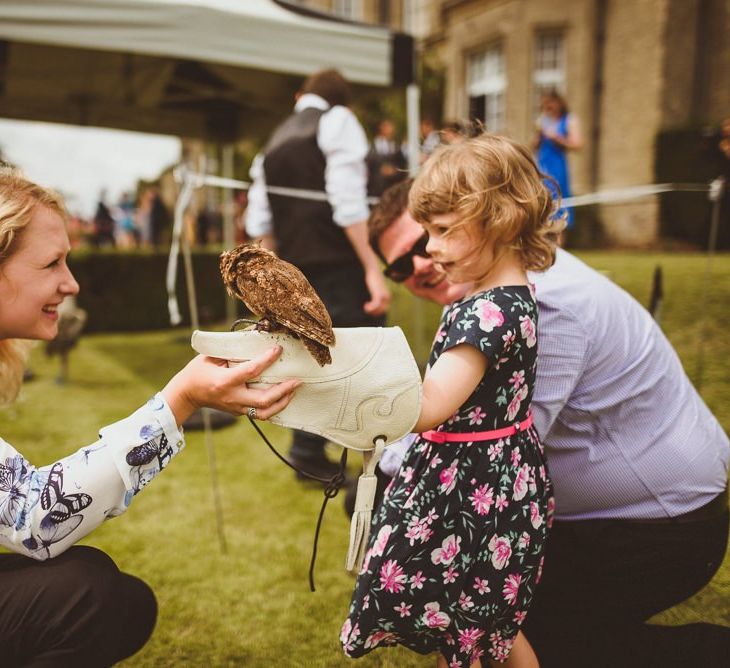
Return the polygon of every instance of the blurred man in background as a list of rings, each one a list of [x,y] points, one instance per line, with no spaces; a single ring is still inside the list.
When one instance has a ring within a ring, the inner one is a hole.
[[[380,326],[384,324],[390,297],[376,256],[368,244],[366,220],[368,216],[366,158],[368,146],[364,130],[350,108],[351,94],[348,83],[338,71],[330,69],[314,73],[306,80],[297,96],[294,111],[273,133],[262,153],[255,158],[251,170],[252,181],[246,215],[246,233],[302,271],[327,307],[335,327]],[[320,477],[332,477],[339,467],[326,458],[323,437],[296,431],[290,451],[290,461],[300,469]],[[322,200],[266,192],[269,186],[315,191],[322,193]]]

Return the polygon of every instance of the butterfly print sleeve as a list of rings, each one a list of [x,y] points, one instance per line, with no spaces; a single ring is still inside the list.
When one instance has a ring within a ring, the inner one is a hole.
[[[183,437],[166,402],[159,394],[130,416],[101,430],[99,440],[48,466],[35,467],[9,444],[0,438],[0,545],[40,560],[55,557],[93,530],[106,519],[124,512],[134,496],[158,474],[184,446]]]

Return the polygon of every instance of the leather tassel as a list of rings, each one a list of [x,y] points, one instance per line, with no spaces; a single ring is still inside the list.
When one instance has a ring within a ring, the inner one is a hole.
[[[380,437],[376,439],[374,451],[363,453],[364,461],[363,474],[359,477],[356,496],[355,507],[351,521],[350,538],[346,561],[346,569],[351,572],[359,572],[362,566],[369,538],[373,507],[377,485],[377,478],[374,472],[383,452],[386,442],[384,438]]]

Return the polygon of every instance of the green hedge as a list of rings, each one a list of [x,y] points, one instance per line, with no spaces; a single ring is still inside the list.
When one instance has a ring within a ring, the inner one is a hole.
[[[657,183],[708,183],[719,174],[719,166],[716,161],[714,146],[715,137],[705,129],[687,128],[663,131],[657,136],[655,162],[655,175]],[[709,236],[711,205],[706,192],[669,192],[661,196],[661,216],[660,227],[662,238],[686,242],[701,248],[706,248]],[[726,249],[730,248],[730,235],[721,233],[717,247]]]
[[[167,305],[166,276],[168,257],[167,253],[147,251],[77,251],[69,257],[69,265],[81,287],[77,304],[88,312],[86,332],[117,331],[139,331],[165,328],[171,326]],[[224,319],[226,297],[218,266],[219,251],[195,251],[192,256],[200,324]],[[178,265],[177,296],[184,324],[189,324],[189,311],[183,269],[183,259],[180,255]]]

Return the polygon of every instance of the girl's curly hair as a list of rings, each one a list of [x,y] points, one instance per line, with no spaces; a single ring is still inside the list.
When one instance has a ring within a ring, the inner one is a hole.
[[[427,222],[435,215],[456,214],[458,221],[455,226],[467,226],[471,230],[476,230],[486,244],[494,243],[494,257],[498,258],[510,249],[516,251],[525,270],[543,271],[553,265],[559,233],[565,228],[565,219],[557,214],[558,206],[545,182],[548,177],[540,172],[528,148],[506,137],[485,133],[474,138],[438,149],[426,162],[414,182],[409,195],[409,208],[413,217],[420,222]],[[485,268],[485,277],[491,268]]]

